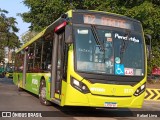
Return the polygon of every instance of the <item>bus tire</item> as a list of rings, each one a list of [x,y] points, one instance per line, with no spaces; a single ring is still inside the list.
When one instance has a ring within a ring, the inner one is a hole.
[[[42,80],[40,84],[39,93],[39,99],[41,104],[47,106],[51,105],[51,102],[46,99],[46,87],[45,80]]]

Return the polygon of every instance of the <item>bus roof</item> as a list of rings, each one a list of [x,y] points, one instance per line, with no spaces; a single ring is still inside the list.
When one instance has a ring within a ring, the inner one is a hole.
[[[60,22],[58,21],[62,21],[62,18],[61,17],[59,18],[54,22],[48,26],[42,31],[35,36],[29,41],[26,43],[20,48],[15,52],[17,53],[24,49],[29,45],[38,39],[41,38],[48,33],[49,33],[49,31],[55,27],[55,23]],[[69,15],[67,16],[70,17],[72,16],[72,10],[70,10],[67,12],[65,13]]]
[[[29,41],[22,46],[21,48],[16,51],[16,53],[17,53],[24,49],[29,45],[38,39],[41,38],[48,33],[49,33],[49,31],[54,29],[56,27],[56,23],[59,23],[59,21],[63,21],[64,19],[63,20],[61,16],[60,18],[59,18],[54,22],[48,26],[42,31],[39,33]],[[72,12],[76,12],[83,13],[88,12],[92,13],[105,14],[110,14],[111,15],[123,17],[123,18],[131,20],[136,22],[140,22],[139,21],[125,16],[118,14],[107,12],[103,11],[89,10],[70,10],[67,12],[66,13],[70,19],[71,16],[72,18]]]
[[[22,50],[32,43],[38,39],[42,37],[46,34],[47,34],[49,30],[53,27],[54,23],[60,19],[58,19],[50,25],[45,28],[44,30],[39,33],[29,41],[23,45],[20,49],[19,48],[17,52],[16,50],[16,53],[20,52]]]

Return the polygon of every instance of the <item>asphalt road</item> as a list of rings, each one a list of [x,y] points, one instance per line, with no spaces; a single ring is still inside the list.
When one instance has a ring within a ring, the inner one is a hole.
[[[28,115],[28,113],[24,113],[27,111],[39,113],[43,116],[51,116],[53,117],[33,118],[24,118],[14,117],[8,118],[0,117],[0,118],[0,120],[22,120],[20,119],[27,120],[62,120],[60,119],[67,120],[100,120],[98,119],[105,120],[122,120],[120,119],[127,120],[136,120],[145,119],[143,120],[152,119],[159,120],[160,118],[156,118],[156,116],[160,115],[160,102],[146,101],[145,101],[143,106],[142,109],[106,109],[98,108],[78,107],[60,107],[54,104],[50,106],[44,106],[40,104],[38,97],[26,91],[22,91],[20,92],[18,91],[16,86],[13,84],[12,79],[4,78],[0,78],[0,115],[1,116],[2,112],[10,111],[19,113],[23,113]],[[153,112],[153,111],[157,111],[158,112]],[[152,115],[152,116],[149,115],[153,114]],[[43,112],[40,111],[45,111]],[[145,112],[142,111],[147,111]],[[133,117],[130,116],[135,116]]]

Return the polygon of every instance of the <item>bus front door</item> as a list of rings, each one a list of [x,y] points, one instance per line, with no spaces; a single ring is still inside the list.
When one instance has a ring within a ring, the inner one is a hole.
[[[64,51],[64,32],[60,32],[62,33],[54,33],[53,51],[52,56],[52,78],[51,83],[52,81],[51,88],[51,98],[55,98],[55,99],[60,101],[61,90],[62,86],[62,80],[63,70],[64,72],[63,67]]]

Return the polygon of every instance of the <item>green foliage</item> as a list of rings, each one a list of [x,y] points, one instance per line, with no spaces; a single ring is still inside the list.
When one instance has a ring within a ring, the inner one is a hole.
[[[37,32],[33,31],[30,31],[26,32],[23,36],[22,34],[22,38],[21,38],[23,43],[25,43],[30,40],[36,35],[39,34]]]
[[[0,62],[3,61],[4,61],[5,53],[4,49],[6,48],[4,47],[8,47],[8,49],[14,49],[19,47],[20,45],[19,39],[17,35],[14,33],[18,32],[18,28],[16,26],[17,23],[15,18],[11,17],[6,17],[6,15],[8,12],[8,11],[0,9]]]
[[[0,8],[0,39],[1,45],[0,43],[0,48],[3,49],[6,47],[13,48],[19,47],[19,43],[18,36],[14,33],[18,32],[18,28],[16,26],[17,23],[15,18],[11,17],[6,17],[5,13],[6,14],[9,13],[5,10],[1,10]]]
[[[25,22],[30,22],[31,24],[30,29],[32,30],[39,31],[41,30],[50,24],[58,18],[63,12],[67,10],[66,6],[67,4],[62,0],[40,0],[42,1],[36,0],[25,0],[24,3],[24,4],[30,8],[31,8],[29,12],[21,14],[22,17]]]
[[[148,73],[151,73],[152,68],[156,66],[159,66],[160,68],[160,50],[159,46],[155,46],[153,47],[152,48],[152,56],[150,60],[148,60]]]
[[[4,62],[4,55],[5,57],[4,53],[4,49],[0,49],[0,64],[3,60]]]

